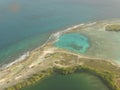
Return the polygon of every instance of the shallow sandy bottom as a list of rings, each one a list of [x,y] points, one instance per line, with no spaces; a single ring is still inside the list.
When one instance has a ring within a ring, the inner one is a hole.
[[[110,24],[108,23],[101,23],[101,25],[98,21],[98,23],[88,24],[89,25],[84,27],[84,26],[83,24],[83,28],[79,28],[71,32],[74,33],[78,33],[87,37],[90,45],[86,52],[84,53],[78,52],[81,54],[87,56],[99,58],[106,59],[113,61],[115,61],[115,62],[120,64],[120,32],[110,31],[106,31],[104,27],[108,24]],[[112,24],[117,24],[120,22],[115,21],[117,22],[110,22],[111,25]],[[80,41],[79,39],[78,41]]]
[[[119,87],[120,89],[120,83],[119,78],[120,72],[119,74],[120,68],[113,62],[111,63],[112,60],[119,62],[120,60],[119,56],[120,44],[120,32],[115,32],[105,31],[105,28],[106,24],[110,24],[108,22],[100,23],[99,22],[97,23],[77,25],[75,28],[75,26],[68,30],[68,29],[64,31],[58,32],[57,35],[59,34],[60,35],[68,33],[78,33],[87,37],[88,37],[88,41],[90,42],[90,46],[85,53],[71,52],[68,50],[60,48],[54,46],[54,44],[56,40],[56,34],[55,34],[51,36],[49,41],[45,43],[42,47],[39,47],[29,53],[29,55],[21,61],[15,61],[15,63],[11,64],[8,66],[0,70],[0,90],[4,90],[4,88],[12,86],[17,84],[18,83],[23,82],[28,78],[33,76],[34,74],[39,73],[43,73],[43,71],[50,69],[54,67],[64,67],[62,68],[70,67],[79,66],[79,65],[84,67],[85,66],[95,69],[98,69],[98,71],[103,72],[104,72],[104,70],[111,72],[113,74],[115,82]],[[57,36],[57,38],[58,40],[59,36]],[[100,68],[103,67],[105,68]]]

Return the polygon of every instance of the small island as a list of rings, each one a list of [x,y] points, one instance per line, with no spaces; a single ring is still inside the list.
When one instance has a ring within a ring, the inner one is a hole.
[[[120,31],[120,25],[108,25],[104,28],[106,28],[106,31],[116,31],[116,32]]]
[[[84,47],[82,46],[83,44],[76,42],[83,51],[84,49],[84,52],[76,52],[76,50],[72,52],[71,48],[65,49],[67,48],[57,47],[55,44],[59,39],[61,35],[67,34],[80,31],[83,30],[81,33],[85,33],[85,29],[86,31],[90,31],[92,27],[96,30],[96,27],[99,31],[100,29],[100,32],[105,31],[104,26],[105,28],[106,24],[109,24],[109,22],[96,22],[94,23],[82,24],[74,26],[63,31],[58,32],[51,35],[49,39],[44,45],[33,50],[28,53],[27,52],[27,56],[24,60],[18,61],[9,65],[5,67],[0,69],[0,90],[20,90],[25,87],[36,83],[37,82],[44,79],[44,78],[56,73],[59,74],[66,75],[74,73],[77,73],[86,72],[94,75],[101,79],[104,84],[110,89],[108,90],[120,90],[120,69],[119,64],[116,64],[116,62],[111,60],[111,58],[107,59],[103,57],[104,58],[99,58],[102,57],[98,55],[93,57],[94,56],[84,55],[84,53],[86,50],[90,51],[90,45],[86,42],[90,40],[88,40],[82,36],[82,39],[81,37],[77,37],[81,39],[80,41],[86,40],[85,41],[84,43],[88,46]],[[107,29],[112,28],[111,30],[115,28],[117,26],[114,24],[118,24],[118,22],[111,22],[115,25],[113,26],[108,26],[107,25]],[[71,42],[70,41],[66,43],[69,43],[71,46]],[[120,30],[120,29],[116,29],[117,31]]]

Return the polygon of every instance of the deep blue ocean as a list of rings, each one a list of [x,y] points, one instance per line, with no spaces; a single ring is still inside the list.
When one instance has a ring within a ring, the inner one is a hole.
[[[120,7],[119,5],[120,1],[118,0],[0,0],[0,65],[11,62],[12,61],[19,57],[26,52],[31,50],[43,44],[48,38],[50,34],[57,31],[62,30],[73,25],[75,25],[81,23],[90,22],[107,19],[116,18],[120,18],[120,11],[119,13]]]

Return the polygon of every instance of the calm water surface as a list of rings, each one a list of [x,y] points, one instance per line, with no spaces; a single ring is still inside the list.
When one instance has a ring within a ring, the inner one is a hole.
[[[70,34],[65,34],[61,36],[60,37],[59,39],[55,44],[56,47],[62,48],[75,52],[82,53],[86,53],[87,50],[90,46],[90,44],[87,37],[83,35],[76,33],[68,33]]]
[[[38,46],[43,44],[48,38],[50,34],[58,30],[60,30],[68,27],[72,25],[74,25],[85,22],[101,20],[101,19],[120,18],[120,14],[119,10],[120,10],[119,0],[0,0],[0,66],[4,64],[12,61],[21,56],[23,53],[33,49]],[[39,83],[36,85],[24,90],[53,90],[51,89],[58,90],[62,90],[60,89],[67,90],[108,90],[101,82],[100,80],[93,76],[84,74],[78,75],[74,74],[76,75],[63,76],[57,75],[50,77],[46,79],[40,84]]]
[[[44,79],[44,80],[36,84],[26,88],[22,89],[23,90],[109,90],[102,82],[101,80],[94,76],[86,73],[83,73],[79,74],[74,74],[63,76],[65,75],[54,75]]]
[[[40,45],[41,45],[48,39],[49,35],[55,31],[60,30],[69,26],[81,23],[90,21],[94,21],[103,19],[118,18],[120,17],[120,13],[118,12],[120,8],[119,4],[119,0],[92,0],[33,0],[6,0],[0,0],[0,65],[4,65],[2,64],[12,61],[10,60],[15,60],[15,58],[20,56],[25,52],[34,48]]]

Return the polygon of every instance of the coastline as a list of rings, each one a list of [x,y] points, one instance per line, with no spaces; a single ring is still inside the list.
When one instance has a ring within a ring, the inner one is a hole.
[[[27,87],[38,82],[38,81],[42,81],[44,78],[49,77],[52,75],[57,74],[63,75],[67,75],[75,73],[87,73],[95,76],[99,78],[102,82],[103,83],[107,86],[108,89],[109,87],[109,90],[118,90],[116,88],[118,87],[114,86],[111,86],[113,85],[106,80],[108,79],[101,76],[103,74],[101,73],[100,73],[90,68],[86,68],[81,66],[76,66],[72,67],[63,68],[65,67],[62,68],[60,67],[61,68],[57,67],[52,68],[54,69],[49,69],[43,72],[45,73],[41,74],[38,73],[29,78],[25,81],[21,83],[19,83],[11,87],[4,89],[7,90],[17,90],[21,89],[25,87]],[[109,73],[108,76],[111,80],[112,78],[113,77],[109,77]]]
[[[18,58],[9,63],[5,64],[0,67],[0,70],[3,69],[7,68],[16,63],[18,63],[23,60],[25,60],[28,56],[29,58],[29,53],[32,52],[39,50],[39,49],[44,47],[51,39],[52,38],[54,38],[55,39],[53,43],[57,41],[56,40],[62,35],[60,34],[63,34],[77,28],[85,24],[77,24],[79,25],[71,26],[71,27],[64,30],[61,30],[57,32],[51,34],[45,43],[39,47],[36,48],[30,51],[28,51],[22,55]]]
[[[66,33],[69,32],[73,31],[73,30],[85,25],[86,26],[84,27],[89,26],[96,24],[96,22],[91,22],[87,23],[86,24],[84,23],[78,24],[73,26],[72,24],[72,26],[67,28],[68,29],[62,30],[60,30],[51,34],[47,40],[44,44],[38,47],[37,47],[34,49],[30,51],[28,51],[24,53],[19,57],[9,63],[7,63],[1,66],[0,69],[0,70],[6,68],[7,68],[12,65],[26,59],[28,57],[30,56],[25,54],[27,54],[38,50],[39,50],[39,49],[44,47],[53,37],[55,39],[51,42],[53,43],[57,41],[61,35]],[[20,58],[25,57],[27,57],[23,59]]]
[[[11,87],[6,88],[5,90],[18,90],[24,87],[28,86],[32,84],[34,84],[39,81],[40,81],[46,77],[55,73],[61,74],[64,75],[75,73],[86,72],[94,75],[100,78],[105,85],[109,88],[111,89],[109,90],[119,90],[114,80],[115,77],[113,73],[110,71],[113,71],[105,68],[100,69],[102,65],[103,67],[106,63],[107,64],[106,68],[108,66],[111,70],[111,68],[115,68],[112,70],[116,70],[116,66],[113,66],[112,63],[102,60],[93,59],[89,59],[82,57],[80,58],[78,55],[79,59],[74,61],[74,60],[72,59],[77,58],[76,55],[71,54],[72,55],[69,55],[70,53],[68,53],[68,57],[69,56],[71,56],[70,58],[72,58],[71,60],[69,62],[67,61],[63,63],[62,62],[61,64],[62,60],[61,61],[57,61],[61,58],[60,57],[59,53],[57,56],[59,57],[59,59],[56,61],[55,62],[53,66],[46,69],[47,70],[42,70],[42,71],[35,74],[34,74],[30,77],[24,81],[15,85],[14,85]],[[97,64],[98,65],[97,68],[93,68],[96,67],[93,65]],[[60,54],[62,54],[62,55],[66,53],[62,53],[60,51]],[[108,81],[110,80],[108,79],[112,80],[113,81]],[[97,61],[99,62],[95,62],[95,60]],[[65,59],[66,54],[64,57]],[[99,64],[96,63],[100,62],[99,63]],[[24,82],[24,86],[23,84]],[[73,58],[72,57],[73,57],[75,58]],[[94,66],[91,66],[92,65]],[[109,79],[108,78],[109,76]]]
[[[5,90],[17,90],[15,89],[9,89],[9,86],[10,87],[15,85],[18,83],[26,81],[27,79],[31,77],[35,74],[40,73],[42,73],[49,69],[51,70],[51,68],[56,67],[61,67],[65,68],[69,67],[82,66],[86,67],[86,65],[92,67],[93,71],[94,70],[99,66],[98,71],[101,72],[109,71],[113,73],[114,72],[115,74],[115,78],[114,76],[115,80],[119,73],[120,72],[118,72],[120,68],[119,67],[120,65],[116,65],[118,64],[114,62],[114,61],[98,59],[99,58],[94,58],[82,56],[79,54],[75,54],[66,50],[58,48],[53,46],[53,44],[60,36],[60,35],[71,32],[77,30],[77,28],[86,27],[93,26],[91,25],[97,24],[97,22],[93,22],[95,23],[81,24],[77,25],[67,29],[51,34],[48,40],[41,46],[33,50],[28,52],[22,56],[21,55],[21,59],[17,59],[19,60],[13,62],[9,64],[5,67],[0,70],[0,83],[2,83],[2,85],[0,85],[0,87],[1,90],[4,90],[4,88],[8,88],[8,89]],[[103,69],[101,70],[100,67],[104,65],[101,64],[108,64],[108,65],[105,69],[105,71]],[[93,63],[99,65],[97,66],[91,66]],[[117,89],[114,90],[119,90],[120,88],[120,86],[117,86]],[[70,59],[70,62],[67,62],[67,59]],[[115,85],[117,84],[115,83],[117,82],[113,81]],[[42,68],[40,69],[38,71],[38,68]],[[105,24],[103,23],[105,26],[106,24],[105,22]],[[63,57],[58,57],[61,56]],[[13,76],[12,78],[10,77]],[[3,87],[1,87],[2,86],[3,84]],[[98,23],[100,23],[99,21]],[[33,60],[34,58],[34,62]],[[64,64],[63,62],[64,60]],[[100,69],[101,71],[99,71]],[[114,69],[115,71],[113,71]],[[16,84],[15,82],[16,80]],[[101,63],[98,63],[99,62]],[[25,75],[22,75],[23,74]],[[19,80],[21,81],[18,81]],[[6,86],[7,84],[7,87]]]

